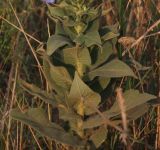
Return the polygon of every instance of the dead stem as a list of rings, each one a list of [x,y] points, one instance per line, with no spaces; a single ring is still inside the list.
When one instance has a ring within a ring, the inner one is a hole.
[[[128,131],[127,116],[126,111],[125,100],[122,94],[122,88],[118,88],[116,89],[117,97],[116,98],[118,102],[121,113],[122,120],[123,130],[124,130],[120,137],[121,138],[123,143],[126,145],[128,145],[128,141],[127,143],[128,139]]]

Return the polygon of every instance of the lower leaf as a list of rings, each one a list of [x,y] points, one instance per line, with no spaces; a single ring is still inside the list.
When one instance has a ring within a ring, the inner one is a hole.
[[[10,116],[14,119],[20,121],[25,124],[30,126],[40,133],[41,134],[57,141],[61,143],[77,147],[82,147],[84,146],[82,141],[77,137],[70,134],[66,132],[58,125],[49,121],[47,118],[47,116],[42,108],[30,108],[27,112],[23,113],[19,110],[15,109],[11,111]]]

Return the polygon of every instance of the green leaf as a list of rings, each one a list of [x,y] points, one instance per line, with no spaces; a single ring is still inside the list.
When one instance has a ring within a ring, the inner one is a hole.
[[[47,93],[48,92],[42,90],[36,86],[32,84],[30,84],[26,82],[23,80],[19,80],[20,86],[25,90],[30,93],[30,94],[38,97],[44,101],[50,104],[54,107],[58,106],[57,105],[57,101],[55,100],[57,100],[55,96],[53,94]]]
[[[74,26],[74,28],[78,36],[79,35],[81,34],[86,30],[87,26],[85,23],[81,22],[76,22]]]
[[[101,127],[95,131],[94,132],[90,138],[91,141],[93,142],[96,147],[96,148],[100,147],[102,143],[106,140],[107,133],[107,129],[105,127]]]
[[[64,120],[65,121],[71,121],[80,119],[81,117],[78,115],[73,111],[71,110],[73,109],[64,108],[66,107],[62,108],[64,107],[60,107],[58,108],[59,112],[60,119]]]
[[[49,56],[53,54],[57,49],[66,45],[70,45],[71,44],[68,38],[65,37],[60,35],[53,35],[48,39],[47,44],[47,53]]]
[[[101,84],[102,89],[105,89],[108,85],[111,79],[112,78],[99,77],[98,79],[100,86]]]
[[[58,125],[49,121],[47,116],[43,109],[39,108],[30,108],[27,112],[23,113],[16,109],[12,110],[10,114],[11,117],[16,120],[20,121],[25,124],[30,126],[36,130],[37,131],[44,136],[46,136],[61,143],[74,146],[77,147],[83,146],[82,141],[81,141],[76,137],[66,132]]]
[[[71,48],[67,48],[63,50],[63,55],[64,61],[66,64],[70,64],[71,65],[76,66],[79,61],[80,63],[88,66],[91,64],[91,59],[88,49],[85,47],[73,47]]]
[[[128,121],[135,120],[142,116],[146,113],[147,113],[149,109],[149,105],[146,103],[139,105],[131,109],[130,109],[126,112]],[[113,119],[120,120],[121,120],[121,115],[120,114],[117,116],[113,117]]]
[[[48,57],[49,56],[44,55],[43,58],[44,64],[43,69],[44,67],[44,72],[46,76],[48,82],[51,88],[55,90],[59,95],[63,95],[65,91],[66,93],[68,89],[69,90],[72,83],[72,82],[71,78],[67,70],[63,67],[54,66],[50,61]]]
[[[64,9],[63,9],[59,7],[52,7],[49,5],[48,4],[49,11],[51,15],[51,16],[55,17],[59,17],[62,18],[66,15]]]
[[[83,122],[82,118],[78,118],[74,120],[72,120],[69,122],[71,129],[72,130],[73,130],[82,138],[84,138],[84,131],[82,127],[83,127]]]
[[[139,91],[135,90],[129,90],[125,92],[123,96],[124,96],[126,108],[127,113],[129,113],[129,116],[127,116],[131,119],[136,119],[142,115],[144,114],[142,113],[144,112],[140,111],[140,106],[143,106],[142,109],[145,112],[144,110],[147,106],[144,104],[148,101],[155,98],[155,96],[147,93],[139,93]],[[104,120],[98,115],[94,115],[96,116],[93,116],[88,119],[83,123],[83,127],[84,129],[89,128],[93,128],[101,125],[104,124]],[[102,113],[104,116],[105,117],[109,119],[110,118],[120,115],[121,112],[120,111],[119,106],[117,100],[110,109]],[[138,112],[135,113],[136,109],[137,109]],[[132,116],[134,116],[134,112],[135,114],[135,118]],[[132,115],[130,114],[133,113]],[[147,108],[146,110],[148,110]]]
[[[74,41],[76,44],[77,45],[84,45],[85,41],[84,36],[85,35],[81,34],[80,35],[75,37],[74,40]]]
[[[102,47],[103,48],[102,51],[98,50],[98,52],[97,59],[95,63],[91,68],[92,69],[96,68],[97,67],[106,61],[107,61],[107,60],[109,57],[113,52],[113,47],[111,42],[105,42]]]
[[[94,21],[97,17],[98,18],[99,17],[100,7],[98,8],[91,8],[89,5],[90,9],[84,12],[83,11],[83,16],[81,17],[85,16],[85,20],[83,21],[88,22]],[[88,6],[87,5],[87,7],[88,7]]]
[[[130,89],[132,90],[126,90],[128,91],[124,92],[123,96],[125,100],[125,104],[126,110],[127,111],[136,107],[145,103],[151,99],[157,98],[155,96],[147,93],[139,93],[139,91],[137,90]],[[119,114],[120,112],[119,106],[117,100],[113,105],[109,111],[109,113],[113,113],[115,115]]]
[[[88,27],[87,32],[93,32],[98,31],[99,27],[99,18],[96,18],[96,19],[89,23]]]
[[[83,126],[83,121],[81,117],[82,116],[77,115],[74,111],[71,110],[73,109],[64,108],[60,107],[59,110],[60,119],[63,119],[64,121],[68,121],[70,126],[71,130],[75,131],[80,137],[83,137],[84,133],[82,126]]]
[[[128,65],[127,65],[123,62],[117,59],[114,60],[94,70],[90,72],[89,73],[89,77],[92,79],[97,76],[104,77],[113,78],[118,77],[131,76],[135,78],[137,78],[133,72]]]
[[[63,88],[67,90],[69,90],[72,83],[71,77],[70,76],[67,70],[63,67],[58,67],[51,64],[50,65],[50,74],[52,79],[57,85],[58,86]]]
[[[64,30],[65,32],[74,43],[77,36],[75,29],[73,27],[69,27],[64,25],[63,28],[64,26]]]
[[[49,62],[45,59],[43,59],[43,68],[45,76],[50,88],[54,90],[58,93],[59,92],[60,94],[61,90],[56,84],[55,81],[51,78],[50,71],[50,66]]]
[[[83,129],[89,129],[97,127],[103,125],[105,121],[103,117],[102,119],[102,117],[98,115],[93,115],[95,116],[90,116],[88,119],[83,122]],[[113,120],[112,122],[116,125],[120,124],[122,122],[119,120]],[[104,113],[104,117],[108,118],[105,116],[105,115]]]
[[[87,32],[84,36],[85,44],[88,48],[89,47],[93,45],[97,45],[100,46],[102,44],[101,41],[99,33],[96,31],[92,32]]]
[[[64,62],[67,64],[73,65],[79,73],[80,75],[84,75],[82,74],[86,71],[87,67],[91,65],[91,57],[89,53],[89,50],[85,47],[74,47],[70,48],[67,48],[63,50],[63,54]]]
[[[78,114],[83,115],[85,113],[87,115],[89,115],[96,112],[96,111],[93,107],[97,108],[97,107],[100,102],[101,98],[99,94],[97,93],[96,93],[89,88],[80,78],[77,72],[76,71],[75,75],[71,88],[69,95],[69,104],[72,106],[76,107],[77,112],[81,112]]]
[[[62,35],[66,36],[66,34],[63,27],[62,23],[59,21],[57,21],[56,24],[55,31],[55,35],[61,35],[64,36]]]
[[[142,104],[135,107],[127,111],[127,118],[130,120],[135,120],[140,117],[144,115],[144,114],[148,112],[149,108],[149,105],[145,103],[146,104]]]
[[[95,115],[88,118],[88,119],[83,122],[83,129],[89,129],[97,127],[105,123],[104,122],[104,121],[102,117],[98,115]]]
[[[119,37],[119,33],[109,32],[107,33],[103,36],[102,37],[103,40],[106,41],[117,37],[118,35]]]

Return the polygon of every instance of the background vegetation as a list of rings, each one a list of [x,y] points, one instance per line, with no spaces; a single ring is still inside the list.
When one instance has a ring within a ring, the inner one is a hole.
[[[67,149],[66,147],[40,135],[31,128],[17,121],[14,121],[9,118],[9,113],[12,108],[19,107],[22,111],[30,107],[40,106],[44,106],[49,115],[52,114],[50,106],[46,106],[42,101],[37,98],[32,96],[25,92],[18,86],[16,86],[16,82],[19,76],[23,77],[28,81],[35,84],[44,89],[49,86],[42,77],[39,71],[39,65],[37,65],[37,59],[38,55],[34,52],[40,47],[43,42],[45,43],[50,35],[54,33],[54,23],[47,17],[46,10],[46,5],[39,1],[33,0],[15,0],[13,1],[0,1],[0,101],[0,115],[1,119],[0,126],[1,131],[0,140],[0,149],[20,149]],[[135,40],[141,40],[133,48],[134,59],[139,63],[139,67],[145,66],[150,68],[141,73],[141,82],[136,84],[132,79],[128,79],[126,84],[122,87],[125,89],[131,88],[136,88],[142,91],[148,92],[159,97],[160,91],[160,63],[159,59],[160,51],[160,0],[114,0],[106,0],[105,4],[105,9],[109,11],[103,19],[108,25],[112,25],[118,22],[120,35],[119,38],[119,43],[117,43],[115,53],[121,59],[125,60],[124,53],[127,48],[132,45]],[[159,99],[154,102],[154,107],[150,108],[149,112],[142,117],[132,122],[129,127],[131,131],[132,142],[131,144],[133,149],[141,150],[156,149],[160,149],[160,129],[158,125],[160,122],[159,118],[160,116],[160,108],[156,103]],[[119,149],[128,149],[123,144],[119,138],[119,133],[112,128],[108,132],[108,138],[100,148],[101,149],[110,149],[114,150]],[[55,118],[49,118],[56,120],[56,115]],[[36,101],[32,101],[34,97]],[[106,104],[110,105],[110,101]],[[26,38],[26,33],[29,35]]]

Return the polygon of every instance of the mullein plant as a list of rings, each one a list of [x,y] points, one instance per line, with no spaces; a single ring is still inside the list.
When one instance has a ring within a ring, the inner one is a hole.
[[[47,46],[46,50],[37,51],[40,53],[43,63],[43,72],[50,89],[49,92],[42,90],[35,85],[28,83],[20,78],[18,85],[31,94],[38,97],[45,102],[58,109],[59,124],[49,121],[44,109],[40,108],[30,108],[23,112],[14,108],[10,114],[12,118],[20,121],[32,127],[42,135],[50,138],[58,142],[71,146],[75,148],[90,149],[98,148],[107,139],[107,125],[118,127],[121,122],[121,112],[117,101],[115,101],[111,108],[107,109],[103,104],[106,103],[106,97],[101,94],[105,91],[110,82],[110,79],[128,77],[137,79],[136,75],[128,65],[122,61],[112,56],[115,50],[115,45],[119,36],[116,25],[112,26],[107,26],[100,23],[102,17],[105,13],[102,8],[103,1],[97,2],[93,0],[60,0],[56,1],[52,0],[43,0],[47,4],[49,18],[55,22],[55,34],[50,36],[47,42]],[[147,101],[156,97],[146,93],[140,93],[138,90],[130,89],[123,92],[123,96],[125,101],[125,107],[128,121],[136,119],[145,113],[148,109]]]

